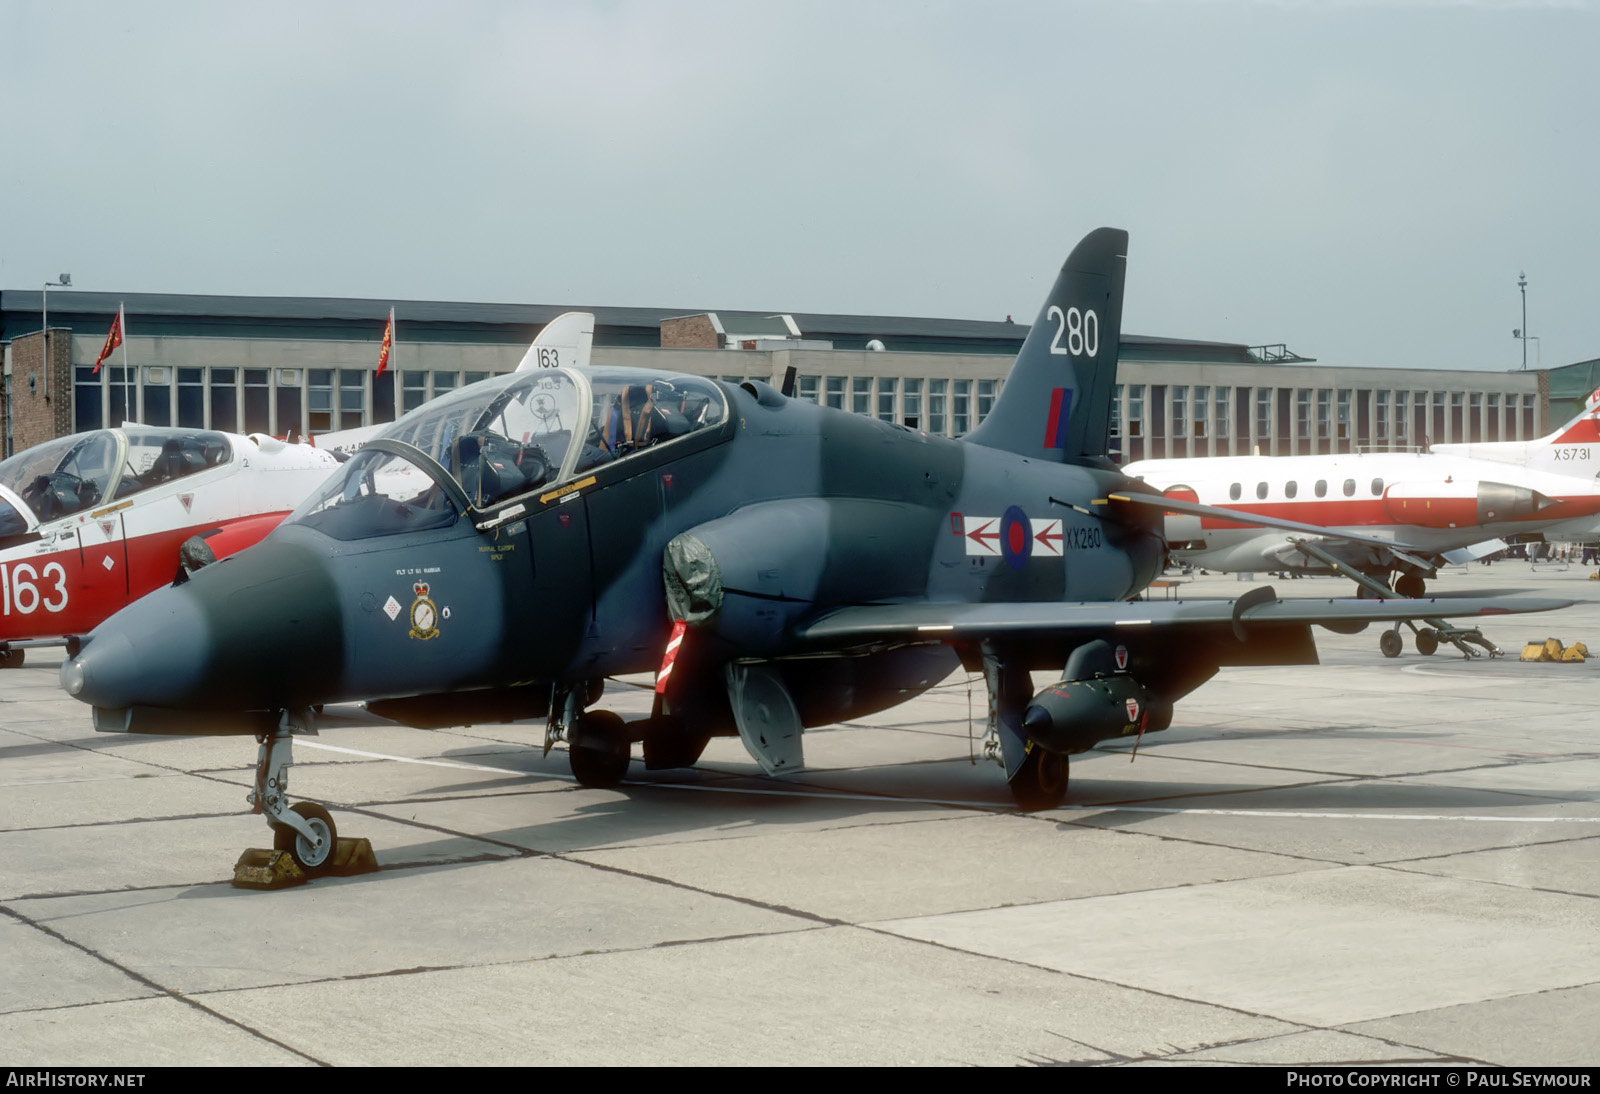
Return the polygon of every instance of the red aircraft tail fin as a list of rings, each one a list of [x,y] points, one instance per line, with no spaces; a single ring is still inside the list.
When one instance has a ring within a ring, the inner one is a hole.
[[[1542,442],[1546,444],[1583,444],[1600,442],[1600,389],[1596,389],[1587,398],[1583,412],[1567,423],[1560,429]]]

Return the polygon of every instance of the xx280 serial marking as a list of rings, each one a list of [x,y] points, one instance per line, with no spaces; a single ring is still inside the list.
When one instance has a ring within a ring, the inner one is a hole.
[[[1066,545],[1069,549],[1078,550],[1098,549],[1104,545],[1100,527],[1070,527],[1065,529],[1065,539]]]

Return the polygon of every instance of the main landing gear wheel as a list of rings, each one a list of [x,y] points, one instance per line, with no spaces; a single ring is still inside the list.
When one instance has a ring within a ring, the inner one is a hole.
[[[1419,653],[1425,656],[1432,655],[1437,650],[1439,641],[1437,632],[1430,628],[1423,628],[1418,630],[1415,640],[1416,647]]]
[[[1387,630],[1381,634],[1379,643],[1382,654],[1388,658],[1396,658],[1403,650],[1403,641],[1400,635],[1394,630]]]
[[[1022,809],[1029,812],[1049,809],[1060,805],[1065,799],[1069,778],[1069,758],[1064,754],[1051,752],[1035,744],[1009,782],[1013,796]]]
[[[594,711],[579,715],[568,734],[570,763],[573,775],[582,786],[597,788],[609,788],[620,782],[626,775],[631,757],[631,741],[621,716],[609,711]]]
[[[25,649],[8,649],[0,652],[0,669],[22,667],[25,659]]]
[[[331,862],[337,839],[336,827],[328,811],[322,805],[312,802],[297,802],[290,809],[301,816],[317,835],[318,841],[314,844],[303,835],[292,828],[274,824],[274,849],[280,851],[288,851],[296,862],[308,875],[318,873]]]
[[[1425,595],[1426,587],[1423,577],[1415,573],[1407,573],[1399,575],[1394,583],[1394,591],[1403,597],[1413,599],[1421,598]]]

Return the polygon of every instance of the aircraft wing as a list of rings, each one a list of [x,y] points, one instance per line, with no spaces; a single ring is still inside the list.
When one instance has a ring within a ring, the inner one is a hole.
[[[797,636],[808,645],[834,649],[873,645],[898,645],[922,642],[975,642],[986,638],[1037,639],[1099,634],[1107,631],[1207,627],[1223,624],[1246,630],[1256,625],[1353,624],[1468,616],[1472,617],[1547,611],[1570,606],[1573,601],[1547,598],[1434,598],[1383,600],[1278,598],[1270,586],[1262,586],[1234,600],[1081,603],[941,603],[921,602],[855,606],[831,611],[802,626]]]
[[[1118,492],[1108,495],[1108,502],[1153,508],[1164,511],[1220,520],[1236,525],[1278,529],[1328,539],[1373,547],[1398,554],[1405,552],[1432,553],[1432,548],[1310,524],[1172,498],[1163,495],[1132,492]]]

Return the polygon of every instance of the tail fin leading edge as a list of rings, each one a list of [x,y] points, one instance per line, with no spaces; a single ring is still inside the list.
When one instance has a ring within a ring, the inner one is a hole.
[[[1121,229],[1099,228],[1087,236],[1072,250],[1020,351],[992,412],[966,438],[973,443],[1043,460],[1073,462],[1106,455],[1119,345],[1128,233]]]
[[[1600,388],[1586,398],[1583,411],[1571,420],[1548,439],[1548,443],[1593,443],[1600,440]]]

